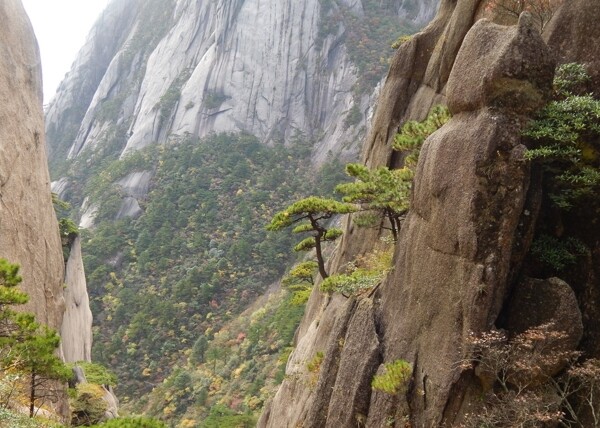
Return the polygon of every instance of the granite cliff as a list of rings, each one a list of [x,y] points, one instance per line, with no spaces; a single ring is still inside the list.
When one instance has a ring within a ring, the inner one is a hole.
[[[76,323],[64,322],[75,314],[70,303],[65,306],[65,297],[75,293],[83,293],[73,288],[82,284],[69,275],[65,278],[65,263],[59,229],[52,201],[45,143],[44,120],[42,107],[41,70],[40,58],[34,33],[20,1],[11,0],[0,3],[0,19],[3,24],[0,30],[0,52],[2,59],[0,66],[0,98],[2,102],[0,109],[0,171],[0,256],[21,266],[20,272],[23,278],[21,289],[29,295],[29,302],[21,309],[34,313],[38,321],[63,333],[62,352],[67,361],[89,359],[89,350],[91,338],[91,316]],[[57,405],[57,411],[65,416],[68,411],[67,399],[64,395]],[[85,297],[78,298],[78,305],[90,307]],[[72,348],[88,348],[88,352],[71,352]],[[78,248],[73,248],[72,255],[78,254]],[[77,262],[69,259],[69,266]]]
[[[492,414],[490,408],[481,409],[491,389],[485,370],[461,363],[470,360],[472,338],[499,328],[513,338],[529,329],[552,326],[548,336],[561,338],[547,348],[599,358],[596,298],[599,288],[595,265],[598,231],[586,209],[560,216],[550,206],[538,171],[522,160],[526,142],[521,135],[528,118],[549,99],[555,63],[577,62],[585,65],[592,78],[590,90],[598,94],[598,26],[599,6],[596,2],[568,1],[558,9],[540,37],[532,16],[522,15],[518,23],[502,21],[505,27],[479,18],[497,19],[477,0],[442,1],[437,16],[429,26],[399,49],[382,89],[362,157],[367,166],[400,166],[402,159],[391,147],[394,134],[407,120],[422,120],[432,105],[447,104],[454,118],[426,140],[419,159],[409,213],[395,247],[394,268],[373,292],[353,299],[313,291],[296,338],[296,346],[287,364],[286,378],[272,402],[265,409],[258,426],[273,427],[408,426],[425,427],[469,424],[469,414]],[[578,237],[590,251],[557,279],[528,256],[533,237],[548,229]],[[379,241],[379,232],[360,229],[347,221],[344,237],[329,267],[335,273],[358,255],[370,253]],[[372,378],[384,371],[384,364],[402,359],[412,364],[411,378],[403,393],[391,394],[370,388]],[[306,365],[319,352],[324,355],[316,382]],[[564,360],[547,370],[552,377],[564,369]],[[498,411],[506,418],[510,408],[504,403]],[[528,379],[528,386],[540,381]]]
[[[51,165],[56,179],[63,178],[60,187],[64,195],[78,185],[67,178],[66,164],[79,158],[98,163],[107,156],[118,156],[149,145],[162,144],[189,135],[202,137],[214,132],[246,132],[266,143],[289,141],[293,136],[300,135],[317,142],[312,156],[316,165],[324,162],[330,153],[348,158],[355,157],[368,113],[373,89],[385,69],[385,59],[361,57],[378,54],[370,38],[369,19],[388,20],[394,23],[389,35],[411,32],[425,24],[434,15],[437,1],[341,1],[327,2],[312,0],[282,2],[245,0],[205,2],[187,0],[141,2],[137,0],[112,1],[96,24],[73,66],[47,109],[47,130]],[[128,192],[142,195],[148,183],[130,176]],[[120,216],[137,216],[141,212],[136,202],[129,200],[124,203]],[[89,226],[93,206],[83,211],[84,226]],[[370,83],[361,82],[368,67],[374,67]]]

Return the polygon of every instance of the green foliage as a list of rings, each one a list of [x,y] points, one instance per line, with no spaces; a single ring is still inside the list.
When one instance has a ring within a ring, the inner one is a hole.
[[[296,264],[283,279],[281,284],[293,293],[292,304],[299,305],[303,305],[308,299],[312,291],[315,275],[318,268],[318,263],[313,261],[307,261]]]
[[[220,134],[200,140],[189,137],[180,137],[175,144],[145,149],[104,165],[104,170],[82,181],[92,201],[100,207],[95,229],[83,231],[82,241],[92,309],[99,322],[95,328],[93,358],[116,372],[119,380],[118,392],[124,405],[138,412],[144,405],[138,397],[169,377],[171,367],[176,366],[189,352],[195,365],[207,367],[211,377],[213,366],[219,373],[226,358],[209,359],[201,343],[194,345],[203,335],[210,344],[214,333],[243,310],[279,278],[292,258],[288,250],[293,239],[285,234],[266,232],[260,225],[266,224],[277,210],[304,196],[307,188],[319,186],[318,177],[308,166],[309,142],[297,141],[290,149],[280,145],[270,148],[247,135]],[[113,221],[122,201],[115,182],[135,171],[154,171],[149,194],[140,202],[144,211],[139,218]],[[165,417],[177,419],[189,405],[191,393],[172,395],[173,413]],[[289,320],[284,317],[282,329],[294,331],[304,307],[285,304]],[[272,340],[278,343],[271,352],[280,349],[281,335],[273,333]],[[208,393],[207,386],[197,390],[199,398]],[[228,355],[226,366],[233,363]]]
[[[344,195],[343,202],[360,204],[362,213],[354,216],[355,222],[360,226],[369,226],[373,227],[380,226],[382,214],[389,221],[389,225],[395,240],[400,227],[400,220],[409,208],[410,192],[414,174],[412,170],[406,167],[392,170],[386,167],[380,167],[374,170],[369,170],[366,166],[358,164],[348,164],[345,169],[348,175],[355,178],[356,182],[340,184],[336,187],[336,191]],[[373,216],[373,211],[379,212],[380,216]]]
[[[560,239],[553,236],[543,234],[532,242],[531,253],[536,259],[557,272],[561,272],[570,265],[575,264],[578,258],[589,253],[589,250],[582,242],[575,238]]]
[[[591,95],[576,95],[571,91],[576,91],[590,79],[583,67],[577,64],[566,64],[559,68],[555,80],[555,100],[551,102],[538,113],[536,118],[522,133],[537,145],[526,152],[526,159],[536,161],[542,164],[547,178],[547,186],[551,199],[558,208],[569,210],[579,203],[596,201],[600,184],[600,156],[598,144],[600,133],[600,102]]]
[[[295,202],[282,211],[278,212],[267,226],[267,230],[277,231],[300,222],[293,230],[293,233],[304,233],[308,232],[312,234],[310,237],[304,239],[294,247],[294,251],[307,251],[315,248],[319,272],[322,278],[326,278],[328,275],[325,269],[325,263],[321,246],[323,242],[334,241],[343,233],[340,229],[326,227],[324,223],[335,215],[340,214],[347,214],[356,211],[356,207],[354,205],[334,200],[312,196]]]
[[[109,370],[104,366],[94,362],[80,361],[76,363],[70,365],[73,366],[78,366],[82,368],[85,374],[86,379],[88,383],[97,384],[95,385],[113,386],[113,387],[117,385],[117,376]]]
[[[0,258],[0,311],[8,310],[7,305],[23,304],[28,301],[28,297],[26,293],[21,292],[15,289],[22,281],[22,278],[19,274],[20,265],[16,264],[13,264],[2,258]]]
[[[79,229],[77,225],[74,221],[69,218],[61,218],[59,221],[59,226],[61,238],[65,239],[70,237],[79,235]]]
[[[206,92],[203,98],[203,106],[207,109],[214,109],[220,107],[222,103],[231,98],[219,92]]]
[[[374,287],[381,282],[392,266],[393,246],[388,246],[388,248],[381,250],[377,250],[366,256],[357,258],[354,262],[347,264],[346,273],[341,273],[335,274],[325,279],[321,284],[320,289],[324,292],[337,292],[342,294],[346,297],[359,294]]]
[[[307,368],[309,372],[314,373],[318,372],[322,363],[324,359],[324,353],[320,351],[318,351],[308,363],[307,361]]]
[[[399,21],[394,2],[386,0],[362,0],[362,9],[364,13],[356,14],[342,2],[332,0],[320,1],[321,9],[317,44],[321,46],[327,36],[341,34],[351,60],[356,66],[361,77],[354,90],[357,96],[370,92],[384,76],[393,51],[389,46],[402,35],[413,33],[417,30],[409,20]]]
[[[12,411],[4,407],[0,407],[0,426],[8,428],[60,428],[65,426],[52,421],[45,420],[41,417],[30,418],[24,415]]]
[[[411,40],[412,40],[413,36],[411,35],[401,35],[391,44],[391,48],[393,49],[397,49],[405,43],[406,43]]]
[[[162,422],[152,418],[146,417],[122,417],[120,418],[112,419],[103,423],[96,425],[90,426],[93,428],[166,428],[167,426]]]
[[[449,110],[446,106],[438,105],[432,108],[426,119],[420,122],[416,121],[409,121],[404,124],[399,133],[395,136],[393,146],[394,150],[407,152],[407,156],[405,160],[405,165],[411,168],[415,166],[418,160],[418,156],[421,148],[426,138],[446,123],[451,117]]]
[[[555,73],[553,84],[554,90],[558,95],[565,96],[572,94],[578,94],[580,95],[585,93],[586,86],[591,80],[586,68],[582,64],[574,63],[566,63],[568,64],[563,64],[558,67]]]
[[[161,124],[164,124],[172,115],[181,97],[181,89],[191,75],[191,70],[186,69],[173,81],[165,93],[161,97],[155,107],[159,110]]]
[[[327,220],[337,214],[346,214],[355,211],[355,207],[349,204],[340,202],[332,199],[327,199],[311,196],[295,202],[282,211],[277,213],[273,218],[266,230],[277,231],[301,221],[307,220],[310,222],[311,220],[316,221]],[[294,229],[294,233],[304,232],[312,230],[315,227],[309,223],[305,223],[301,226],[308,225],[308,228],[298,228]]]
[[[412,365],[406,361],[399,359],[401,360],[396,360],[390,363],[385,364],[385,372],[380,375],[375,375],[371,384],[372,388],[393,395],[397,394],[405,390],[412,375]]]
[[[200,426],[202,428],[252,428],[256,426],[257,418],[250,414],[238,414],[227,407],[220,405],[216,405],[211,408],[210,413]]]
[[[70,400],[71,413],[72,417],[71,422],[72,426],[89,426],[100,422],[104,417],[107,407],[107,402],[103,399],[104,391],[99,385],[90,383],[81,383],[76,386],[76,396]]]
[[[432,108],[427,118],[423,122],[411,121],[406,123],[394,139],[394,149],[405,152],[404,167],[392,170],[384,166],[371,170],[363,165],[351,163],[346,166],[346,173],[355,179],[355,182],[341,184],[336,187],[336,191],[344,195],[343,202],[360,204],[361,213],[353,217],[354,222],[360,227],[382,227],[391,230],[394,240],[396,240],[401,226],[401,218],[409,210],[410,194],[415,168],[422,145],[427,137],[450,119],[450,113],[446,107],[438,105]],[[382,225],[382,217],[388,222]]]
[[[208,416],[213,406],[225,405],[228,410],[226,416],[257,416],[264,402],[275,393],[276,387],[284,378],[286,361],[292,349],[290,345],[303,312],[303,307],[293,304],[291,293],[280,291],[261,301],[216,331],[208,331],[198,339],[206,338],[207,349],[203,363],[195,361],[190,354],[187,366],[175,369],[167,379],[159,384],[149,396],[149,403],[141,410],[146,414],[163,418],[173,423],[179,419],[179,426],[199,426]]]

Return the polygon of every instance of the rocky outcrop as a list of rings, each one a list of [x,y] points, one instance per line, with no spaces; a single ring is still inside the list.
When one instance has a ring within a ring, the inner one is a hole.
[[[63,288],[63,257],[57,222],[52,204],[45,146],[42,100],[40,58],[32,28],[20,2],[16,0],[8,0],[0,3],[0,20],[2,24],[0,31],[0,55],[3,59],[0,63],[0,147],[0,256],[20,265],[23,281],[21,287],[31,298],[25,309],[35,313],[39,321],[57,329],[61,326],[64,309]]]
[[[64,294],[66,306],[62,325],[60,330],[61,340],[61,348],[66,362],[91,361],[92,333],[92,314],[90,306],[81,251],[81,242],[78,236],[72,244],[68,260],[66,265],[65,286]]]
[[[23,278],[20,289],[29,295],[29,302],[18,309],[33,312],[39,322],[58,330],[62,324],[64,308],[63,287],[64,266],[58,224],[52,203],[45,145],[43,114],[40,58],[32,27],[19,0],[8,0],[0,2],[0,82],[0,256],[21,266],[20,272]],[[61,391],[55,404],[56,413],[66,416],[68,412],[68,401],[66,391]]]
[[[403,359],[413,363],[413,374],[407,402],[397,397],[385,397],[380,393],[371,394],[369,405],[355,412],[354,417],[373,427],[392,422],[401,427],[408,418],[413,426],[454,426],[479,384],[457,364],[464,360],[469,335],[492,329],[507,299],[523,246],[528,246],[533,226],[528,217],[536,206],[528,166],[523,160],[521,133],[525,118],[549,98],[554,70],[553,57],[529,18],[523,16],[516,27],[504,27],[485,21],[474,22],[479,13],[479,1],[442,2],[438,16],[428,28],[403,46],[392,64],[364,151],[364,159],[369,166],[396,165],[399,161],[391,150],[391,140],[401,123],[409,119],[422,119],[433,103],[446,102],[453,114],[452,120],[427,140],[419,157],[410,212],[404,224],[397,244],[394,269],[373,297],[375,327],[380,343],[378,361],[387,362]],[[318,389],[295,407],[305,408],[305,415],[297,409],[282,411],[286,404],[281,399],[291,392],[300,396],[307,394],[302,386],[308,377],[297,374],[287,379],[261,419],[259,426],[321,426],[335,419],[339,426],[354,426],[345,419],[341,423],[335,409],[345,409],[348,403],[332,394],[317,407],[332,409],[325,419],[315,419],[315,404],[322,400]],[[291,361],[327,336],[329,348],[340,339],[328,329],[320,331],[319,320],[329,319],[331,313],[339,313],[340,300],[329,300],[315,291],[310,299]],[[332,263],[332,270],[375,246],[377,232],[360,230],[348,222],[342,243]],[[349,321],[353,316],[342,311],[335,321],[346,326],[345,337],[363,336]],[[352,345],[363,353],[352,361],[359,368],[372,350],[371,338]],[[319,383],[345,376],[336,366]],[[345,397],[351,397],[355,391],[347,387]],[[376,364],[371,370],[371,378],[376,372]]]

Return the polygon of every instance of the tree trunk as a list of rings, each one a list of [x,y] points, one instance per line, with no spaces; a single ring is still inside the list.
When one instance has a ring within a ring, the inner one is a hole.
[[[319,232],[315,238],[315,246],[317,261],[318,262],[319,272],[323,280],[327,278],[329,276],[328,275],[325,269],[324,258],[322,253],[321,242],[322,233]]]
[[[34,418],[35,405],[34,407],[35,401],[35,371],[33,370],[31,371],[30,392],[30,410],[29,414],[30,418]]]

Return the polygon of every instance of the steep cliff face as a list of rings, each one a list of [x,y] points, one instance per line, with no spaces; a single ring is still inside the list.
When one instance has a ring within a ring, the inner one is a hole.
[[[533,280],[522,277],[534,272],[525,257],[536,227],[549,220],[542,210],[539,176],[523,160],[522,129],[527,117],[549,97],[556,55],[561,62],[577,61],[588,65],[598,90],[597,71],[593,71],[600,57],[593,41],[599,36],[594,21],[600,12],[597,4],[580,1],[566,3],[556,14],[544,33],[549,49],[526,16],[515,27],[503,27],[487,21],[475,21],[485,13],[479,0],[442,1],[436,19],[421,33],[401,47],[390,69],[362,155],[368,166],[398,166],[401,158],[390,149],[393,136],[406,120],[422,120],[433,103],[448,104],[454,118],[426,141],[419,159],[409,213],[395,248],[394,269],[372,295],[349,300],[335,294],[332,298],[314,290],[297,336],[297,345],[288,362],[286,379],[259,421],[259,426],[373,426],[456,426],[468,412],[477,412],[486,389],[485,375],[461,368],[461,362],[469,359],[469,337],[500,326],[515,334],[548,322],[565,330],[561,349],[584,351],[588,357],[598,356],[597,311],[587,301],[599,291],[592,259],[583,262],[562,280]],[[380,233],[361,229],[348,222],[345,234],[329,269],[334,272],[359,255],[373,251]],[[370,389],[370,381],[386,364],[402,358],[412,364],[412,375],[406,396],[388,394]],[[585,241],[595,258],[598,232],[592,225],[589,215],[571,215],[551,227],[565,227]],[[318,351],[325,353],[317,383],[306,366]]]
[[[51,161],[58,179],[65,173],[64,160],[81,158],[97,163],[102,157],[120,155],[153,144],[161,144],[185,135],[204,136],[214,132],[247,132],[268,143],[287,141],[298,133],[317,142],[314,152],[315,162],[322,163],[330,153],[355,157],[368,112],[373,82],[358,90],[365,65],[358,62],[362,55],[375,54],[368,29],[369,19],[389,20],[393,24],[386,45],[398,34],[414,31],[430,19],[437,5],[437,0],[419,2],[394,0],[384,2],[360,1],[266,1],[245,0],[206,2],[189,0],[144,2],[128,0],[112,2],[98,22],[47,112],[47,127]],[[350,27],[358,22],[363,26],[364,40],[353,40],[360,31]],[[369,62],[384,70],[379,57]],[[137,211],[130,206],[123,211],[130,214]]]
[[[0,3],[0,19],[3,23],[0,32],[0,52],[2,59],[0,66],[0,121],[2,125],[0,129],[0,239],[0,255],[13,263],[21,264],[22,288],[31,297],[25,309],[35,313],[38,320],[56,329],[60,329],[64,310],[63,285],[63,257],[57,222],[52,205],[46,155],[42,106],[40,58],[32,28],[20,2],[16,0],[11,0]]]

